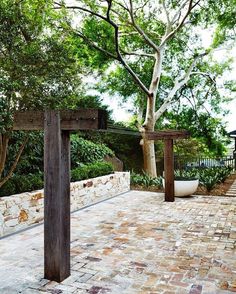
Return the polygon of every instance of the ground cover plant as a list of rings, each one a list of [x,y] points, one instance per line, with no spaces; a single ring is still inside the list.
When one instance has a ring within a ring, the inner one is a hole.
[[[199,179],[200,185],[206,188],[209,193],[217,184],[224,183],[227,177],[229,177],[232,171],[232,167],[212,167],[210,168],[193,168],[181,171],[180,170],[176,170],[175,172],[175,176],[189,179],[193,179],[195,178]]]
[[[194,168],[183,170],[175,170],[175,179],[181,180],[186,179],[190,180],[193,179],[199,179],[199,183],[201,188],[206,189],[207,192],[211,192],[218,184],[223,184],[226,180],[231,174],[233,170],[232,167],[212,167],[210,168]],[[148,188],[152,187],[156,187],[158,189],[162,189],[162,177],[151,178],[150,176],[145,173],[141,174],[131,173],[131,185],[136,186]]]
[[[162,178],[160,177],[154,177],[154,178],[149,175],[148,174],[144,172],[141,174],[133,172],[131,172],[131,185],[136,185],[145,187],[149,187],[154,186],[160,188],[162,188]]]

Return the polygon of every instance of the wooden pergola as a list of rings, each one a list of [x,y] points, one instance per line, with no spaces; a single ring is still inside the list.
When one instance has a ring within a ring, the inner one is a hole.
[[[19,112],[15,113],[14,118],[13,130],[44,130],[44,278],[60,282],[67,278],[70,274],[70,131],[81,130],[107,130],[106,112],[102,110],[92,109],[80,109],[75,111],[63,111],[49,110],[44,112],[40,111],[33,111]],[[185,131],[164,131],[162,132],[149,132],[145,134],[145,138],[149,140],[164,140],[165,148],[165,157],[164,161],[165,171],[165,201],[174,202],[174,170],[173,139],[186,138],[190,135]]]
[[[173,148],[174,140],[187,138],[190,136],[188,131],[185,130],[179,131],[170,130],[168,131],[150,132],[145,134],[145,138],[149,140],[155,140],[153,141],[162,140],[164,141],[164,169],[165,177],[164,175],[165,185],[165,201],[170,202],[174,202],[175,199],[174,194],[174,155]]]

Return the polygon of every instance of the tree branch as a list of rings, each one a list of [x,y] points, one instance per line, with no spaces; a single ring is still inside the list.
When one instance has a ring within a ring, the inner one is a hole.
[[[188,8],[186,13],[179,24],[178,25],[177,27],[168,34],[164,38],[161,43],[160,46],[161,47],[176,34],[176,32],[180,30],[184,24],[185,22],[185,21],[191,12],[198,4],[201,0],[199,0],[194,4],[193,5],[193,0],[189,0],[189,3]],[[186,1],[185,5],[187,3]]]
[[[76,10],[80,10],[88,13],[92,15],[102,19],[102,20],[107,21],[107,18],[104,16],[89,9],[83,7],[77,6],[66,6],[57,2],[54,2],[55,4],[59,6],[60,7],[54,7],[54,9],[61,9],[62,7],[68,9]]]
[[[146,0],[143,5],[140,6],[135,9],[134,14],[136,15],[138,10],[142,9],[148,4],[149,0]]]
[[[189,0],[184,1],[180,6],[179,4],[179,8],[173,17],[171,21],[172,26],[178,19],[179,19],[181,15],[181,11],[185,5],[186,5]]]
[[[7,150],[7,148],[9,140],[9,136],[5,134],[0,134],[0,177],[1,179],[2,172],[3,172],[6,160]]]
[[[143,52],[127,52],[121,49],[121,52],[125,55],[130,55],[144,57],[150,57],[155,58],[155,54],[150,54]]]
[[[210,74],[208,73],[197,71],[195,72],[191,72],[191,75],[202,75],[208,78],[215,84],[216,84],[216,81],[212,78]]]
[[[101,52],[108,56],[108,57],[118,60],[118,57],[117,56],[102,48],[97,45],[88,38],[81,33],[77,31],[75,31],[74,34],[83,39],[88,45]]]
[[[127,11],[128,13],[129,11],[128,7],[124,6],[124,5],[117,1],[114,0],[112,1],[123,9]]]
[[[171,104],[176,93],[184,84],[186,84],[190,77],[191,73],[199,58],[200,58],[206,55],[208,53],[203,53],[194,58],[193,62],[192,62],[187,71],[183,77],[179,79],[176,79],[174,87],[171,90],[169,94],[161,106],[155,113],[155,121],[157,121],[160,117],[166,110]]]
[[[149,38],[143,30],[139,27],[135,21],[134,17],[133,2],[132,0],[129,0],[130,6],[129,15],[130,13],[131,20],[134,27],[139,33],[143,38],[148,45],[150,46],[157,52],[159,51],[159,47]]]
[[[14,163],[13,163],[7,176],[3,178],[0,182],[0,187],[2,187],[11,177],[18,163],[22,153],[28,140],[28,135],[23,142],[16,156]]]
[[[115,34],[114,38],[115,44],[115,49],[117,56],[116,56],[112,53],[102,48],[96,44],[88,38],[81,33],[79,32],[75,32],[75,34],[83,39],[87,44],[105,54],[110,57],[119,61],[129,73],[137,84],[145,94],[149,95],[149,92],[147,88],[142,82],[131,68],[126,62],[123,58],[120,52],[119,45],[119,28],[117,24],[112,20],[110,16],[110,12],[112,11],[112,0],[106,0],[107,4],[108,4],[106,14],[106,16],[100,15],[100,14],[83,7],[75,6],[64,6],[56,2],[54,3],[62,7],[64,7],[68,9],[75,9],[83,11],[95,16],[101,19],[109,24],[114,28]]]
[[[113,27],[115,31],[115,46],[117,55],[120,62],[129,73],[132,77],[133,79],[138,85],[144,93],[149,94],[149,92],[147,88],[138,77],[130,67],[125,61],[122,56],[120,52],[119,45],[119,27],[110,19],[110,15],[109,14],[111,9],[111,5],[108,5],[108,8],[107,13],[108,11],[107,18],[107,22],[111,24]],[[110,0],[109,1],[112,5],[112,0]]]
[[[167,22],[167,27],[171,27],[171,23],[168,11],[167,10],[165,0],[162,0],[162,5],[166,16]]]

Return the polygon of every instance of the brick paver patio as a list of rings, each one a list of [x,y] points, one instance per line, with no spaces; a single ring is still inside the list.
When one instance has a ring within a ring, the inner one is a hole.
[[[44,293],[113,293],[120,294],[163,293],[198,294],[229,293],[236,292],[236,256],[235,252],[236,234],[236,197],[206,197],[201,196],[178,199],[173,203],[163,203],[163,195],[156,193],[132,191],[72,214],[72,238],[71,249],[72,275],[61,284],[43,279],[43,227],[39,226],[4,239],[0,240],[0,294],[22,293],[27,294]]]

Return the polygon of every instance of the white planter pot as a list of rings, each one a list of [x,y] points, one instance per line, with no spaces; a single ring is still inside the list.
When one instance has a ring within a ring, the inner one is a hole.
[[[197,189],[199,184],[199,179],[189,180],[185,179],[187,180],[175,180],[174,183],[174,192],[175,196],[180,197],[190,196],[191,195],[196,192]],[[163,178],[162,183],[163,181],[163,186],[165,189],[165,182]]]

